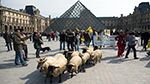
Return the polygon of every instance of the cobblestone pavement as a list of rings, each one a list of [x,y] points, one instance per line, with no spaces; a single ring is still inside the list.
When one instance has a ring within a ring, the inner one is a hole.
[[[81,72],[72,78],[71,79],[67,73],[66,72],[63,76],[63,79],[62,84],[150,84],[150,57],[146,56],[145,52],[140,52],[139,50],[141,50],[141,47],[138,47],[138,51],[137,53],[137,54],[140,59],[136,60],[133,59],[133,55],[132,52],[129,54],[129,58],[128,59],[120,58],[115,58],[117,51],[111,48],[104,48],[102,49],[103,53],[103,57],[101,63],[99,63],[94,66],[87,66],[86,68],[86,72],[84,73]],[[4,40],[1,36],[0,38],[0,80],[1,84],[44,84],[44,78],[45,78],[43,74],[39,72],[36,68],[37,64],[36,60],[38,60],[39,59],[35,58],[35,50],[33,47],[33,43],[27,40],[29,52],[29,59],[28,64],[30,64],[26,67],[19,66],[15,66],[14,61],[14,51],[7,52],[7,50],[5,46]],[[40,56],[43,57],[46,55],[51,56],[52,56],[55,54],[60,52],[59,49],[59,42],[53,41],[49,42],[48,43],[46,39],[44,39],[44,45],[42,46],[49,46],[53,50],[45,53],[41,53]],[[53,84],[56,84],[58,80],[58,78],[55,78]],[[49,84],[49,81],[47,81],[47,84]]]

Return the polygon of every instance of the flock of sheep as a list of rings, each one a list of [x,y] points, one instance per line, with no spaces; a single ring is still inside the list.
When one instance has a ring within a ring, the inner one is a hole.
[[[59,77],[59,84],[61,81],[61,75],[66,71],[71,74],[71,77],[73,77],[73,74],[76,73],[76,74],[80,72],[81,71],[85,72],[85,68],[86,64],[91,63],[94,65],[99,61],[100,63],[102,55],[102,51],[96,46],[95,47],[91,47],[83,49],[82,53],[81,53],[77,51],[64,51],[63,55],[62,53],[61,53],[54,55],[56,56],[50,57],[40,58],[38,61],[37,69],[38,69],[46,75],[45,81],[46,83],[47,78],[51,77],[50,78],[50,83],[52,83],[52,78],[55,77]]]

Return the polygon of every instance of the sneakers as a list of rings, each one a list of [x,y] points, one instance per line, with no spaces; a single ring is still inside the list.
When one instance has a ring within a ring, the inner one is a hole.
[[[136,59],[140,59],[137,57],[133,58]]]
[[[27,64],[22,64],[22,66],[27,66],[29,64],[25,63]]]
[[[40,56],[36,56],[36,58],[40,58]]]

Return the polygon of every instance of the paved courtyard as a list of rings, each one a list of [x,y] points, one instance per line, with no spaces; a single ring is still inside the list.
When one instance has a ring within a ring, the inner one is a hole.
[[[71,79],[67,73],[66,72],[63,76],[63,79],[62,84],[150,84],[150,57],[146,56],[146,52],[140,52],[141,48],[142,47],[138,47],[137,50],[138,50],[137,54],[140,59],[136,60],[133,59],[133,53],[131,52],[128,59],[120,58],[115,58],[117,51],[111,48],[104,48],[102,49],[103,53],[103,57],[101,63],[99,63],[94,66],[87,66],[86,68],[86,72],[84,73],[81,72],[72,78]],[[29,57],[28,66],[26,67],[19,66],[15,66],[14,61],[15,56],[14,55],[14,51],[7,52],[7,48],[5,46],[4,40],[1,36],[0,39],[0,81],[1,83],[0,84],[44,84],[44,78],[43,74],[39,72],[40,71],[36,69],[37,63],[38,58],[35,58],[35,50],[33,47],[33,43],[29,41],[27,41],[28,45]],[[40,54],[41,57],[48,56],[52,56],[57,53],[61,52],[63,51],[59,51],[59,43],[58,41],[54,41],[48,42],[44,37],[44,45],[42,46],[47,46],[51,47],[52,51],[43,53]],[[57,78],[55,78],[53,84],[57,84]],[[49,81],[47,81],[47,84],[49,84]]]

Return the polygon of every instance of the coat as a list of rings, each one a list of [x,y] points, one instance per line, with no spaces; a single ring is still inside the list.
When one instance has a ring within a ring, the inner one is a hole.
[[[41,44],[43,44],[42,40],[39,36],[35,36],[33,37],[34,41],[34,48],[37,49],[41,48]]]
[[[20,37],[22,36],[17,32],[15,33],[14,34],[13,39],[13,43],[14,51],[21,51],[23,49],[22,46],[22,41]]]

